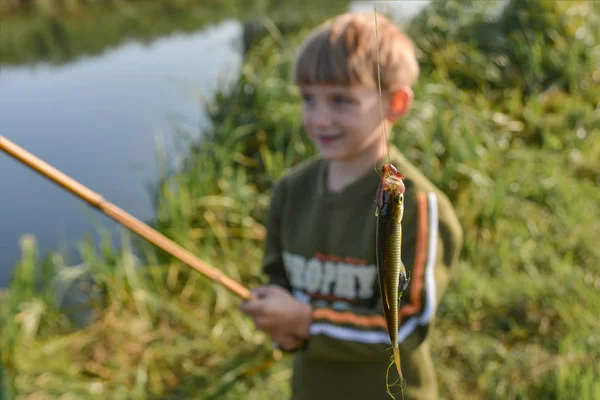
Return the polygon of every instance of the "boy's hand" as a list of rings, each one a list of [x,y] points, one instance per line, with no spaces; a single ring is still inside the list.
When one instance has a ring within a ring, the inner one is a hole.
[[[300,346],[310,335],[310,325],[312,321],[312,310],[309,305],[298,301],[287,290],[275,285],[265,285],[254,289],[251,293],[255,299],[242,303],[240,309],[252,318],[257,328],[269,334],[274,341],[284,350],[290,350]]]

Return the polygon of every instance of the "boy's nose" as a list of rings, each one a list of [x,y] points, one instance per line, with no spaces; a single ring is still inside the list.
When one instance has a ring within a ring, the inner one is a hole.
[[[318,128],[322,128],[330,126],[332,122],[331,113],[324,107],[315,107],[311,112],[310,121],[313,126]]]

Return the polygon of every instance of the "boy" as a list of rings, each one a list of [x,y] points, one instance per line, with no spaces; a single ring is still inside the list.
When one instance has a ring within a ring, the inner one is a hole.
[[[325,23],[305,43],[296,60],[294,78],[303,96],[302,113],[305,130],[318,149],[319,156],[296,167],[275,185],[268,218],[263,267],[271,282],[252,291],[258,299],[243,303],[240,309],[252,317],[257,327],[267,333],[282,350],[293,352],[292,400],[347,399],[389,399],[386,389],[386,372],[390,364],[391,344],[383,315],[377,277],[375,239],[375,197],[380,178],[381,165],[387,161],[388,147],[384,134],[378,83],[375,22],[373,14],[344,14]],[[403,391],[405,399],[437,399],[437,382],[430,352],[428,333],[436,307],[447,285],[462,244],[462,231],[448,198],[436,188],[394,147],[389,145],[390,162],[406,177],[405,209],[403,221],[402,259],[412,279],[400,302],[399,335],[402,369],[406,385]],[[384,17],[377,16],[383,113],[387,128],[409,110],[419,70],[411,40]],[[388,379],[390,385],[399,377],[392,366]],[[393,386],[389,390],[399,394],[399,387]]]

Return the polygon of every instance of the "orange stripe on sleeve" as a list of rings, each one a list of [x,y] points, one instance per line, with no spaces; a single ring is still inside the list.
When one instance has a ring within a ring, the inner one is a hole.
[[[313,311],[313,319],[327,319],[335,323],[341,324],[342,323],[347,323],[359,326],[387,328],[386,322],[383,316],[376,315],[372,316],[362,316],[347,312],[337,312],[330,309],[318,308]]]
[[[403,317],[411,315],[420,311],[421,307],[421,292],[423,284],[424,274],[424,265],[425,267],[428,239],[428,207],[426,193],[420,191],[417,195],[417,235],[414,264],[412,270],[410,297],[410,303],[399,310],[399,325]]]

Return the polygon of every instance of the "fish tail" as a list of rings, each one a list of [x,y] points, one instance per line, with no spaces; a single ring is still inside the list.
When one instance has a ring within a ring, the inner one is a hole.
[[[394,360],[399,376],[399,377],[402,381],[402,375],[400,362],[400,353],[398,344],[397,344],[393,346],[393,354]]]
[[[393,345],[393,355],[391,359],[387,370],[386,377],[386,382],[387,392],[393,400],[397,400],[390,390],[390,386],[394,386],[399,385],[402,395],[402,399],[404,398],[403,391],[404,385],[405,387],[405,382],[402,376],[400,364],[400,353],[398,345]],[[397,370],[399,375],[398,379],[395,384],[389,385],[388,382],[388,376],[390,368],[395,364]]]

